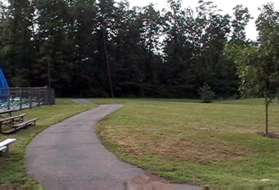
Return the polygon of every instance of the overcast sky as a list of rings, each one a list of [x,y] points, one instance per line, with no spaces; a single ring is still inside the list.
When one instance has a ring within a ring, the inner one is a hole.
[[[259,14],[258,8],[267,3],[270,2],[274,3],[276,8],[279,9],[279,0],[212,0],[216,5],[226,13],[232,14],[232,9],[235,5],[240,4],[242,4],[248,7],[250,12],[255,19]],[[129,1],[131,6],[144,6],[150,4],[148,3],[153,3],[159,9],[166,8],[167,6],[167,0],[127,0]],[[255,40],[257,36],[257,34],[255,26],[255,20],[253,20],[249,25],[247,28],[247,36],[251,39]],[[198,0],[182,0],[183,4],[183,7],[190,7],[195,8],[197,4]]]

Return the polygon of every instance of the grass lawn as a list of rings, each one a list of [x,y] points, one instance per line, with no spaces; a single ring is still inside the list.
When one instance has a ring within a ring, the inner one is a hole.
[[[207,185],[217,188],[247,189],[260,188],[269,186],[272,190],[279,186],[279,139],[274,139],[264,138],[256,133],[264,131],[264,106],[261,100],[221,101],[211,104],[191,103],[190,101],[166,100],[143,100],[116,99],[112,100],[98,99],[96,103],[121,103],[126,106],[120,111],[114,114],[111,118],[104,121],[98,126],[98,132],[105,145],[122,159],[170,180],[174,182]],[[271,132],[279,133],[279,104],[275,103],[271,106],[270,117]]]
[[[25,110],[24,113],[27,113],[27,118],[38,118],[37,127],[23,130],[13,135],[8,136],[0,135],[0,140],[3,140],[7,138],[16,138],[17,142],[12,146],[11,153],[9,157],[0,157],[0,184],[11,185],[25,186],[29,187],[35,185],[36,187],[36,183],[30,178],[26,175],[25,160],[25,152],[27,146],[35,136],[50,126],[78,113],[82,112],[94,107],[94,104],[83,105],[75,103],[68,99],[59,99],[56,106],[46,106],[29,110]]]

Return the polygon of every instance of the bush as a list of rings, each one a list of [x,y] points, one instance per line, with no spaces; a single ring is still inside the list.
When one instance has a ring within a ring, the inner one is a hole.
[[[199,94],[201,99],[203,103],[211,103],[214,98],[215,98],[215,94],[213,90],[211,88],[206,82],[199,90]]]

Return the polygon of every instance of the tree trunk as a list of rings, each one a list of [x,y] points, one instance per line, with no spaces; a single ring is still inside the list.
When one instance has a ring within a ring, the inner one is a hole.
[[[47,72],[48,84],[48,88],[52,88],[51,83],[51,77],[50,64],[48,59],[47,68]]]
[[[114,98],[113,84],[112,82],[111,69],[109,61],[108,53],[107,48],[106,39],[105,30],[103,27],[103,41],[104,55],[106,64],[107,72],[108,81],[109,85],[110,93],[111,98]]]
[[[268,136],[269,134],[269,101],[267,97],[265,97],[265,135]]]

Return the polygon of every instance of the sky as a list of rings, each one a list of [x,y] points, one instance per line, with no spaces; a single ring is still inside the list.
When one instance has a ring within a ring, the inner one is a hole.
[[[279,9],[279,0],[210,0],[212,1],[217,5],[219,9],[222,9],[224,13],[232,14],[232,10],[236,5],[241,4],[242,4],[249,8],[250,14],[255,18],[259,15],[259,11],[258,8],[267,3],[270,2],[274,3],[277,10]],[[166,8],[168,7],[167,2],[167,0],[128,0],[130,4],[130,6],[144,6],[149,4],[152,3],[159,9]],[[254,18],[249,24],[246,29],[247,37],[255,41],[257,37],[257,33],[255,24],[255,20]],[[195,8],[199,0],[182,0],[184,8],[191,7],[191,8]]]

